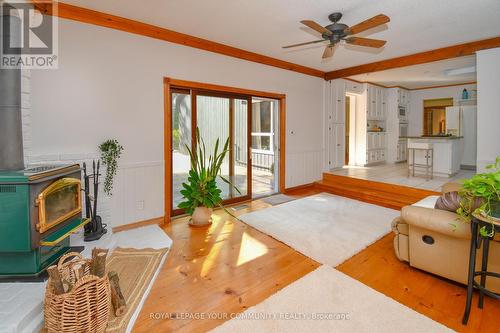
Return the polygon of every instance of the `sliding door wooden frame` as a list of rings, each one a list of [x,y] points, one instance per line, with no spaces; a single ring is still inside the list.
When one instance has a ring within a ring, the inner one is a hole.
[[[192,108],[191,112],[192,124],[196,124],[196,93],[198,92],[208,96],[223,97],[234,99],[243,99],[248,101],[247,147],[251,145],[251,124],[252,108],[251,97],[258,97],[269,98],[279,100],[280,105],[279,124],[279,141],[280,145],[279,154],[279,191],[283,193],[285,190],[285,162],[286,104],[286,95],[280,94],[225,86],[168,78],[164,78],[164,155],[165,163],[164,182],[165,186],[164,191],[165,198],[164,202],[165,206],[165,222],[169,222],[174,213],[179,213],[179,210],[173,210],[172,203],[173,188],[172,175],[173,164],[172,155],[173,148],[172,137],[172,117],[171,94],[174,89],[182,89],[191,90],[191,102]],[[247,196],[251,196],[252,190],[251,181],[252,177],[250,149],[247,149],[248,171],[248,191]],[[224,201],[229,204],[243,200],[239,197]],[[195,132],[194,127],[192,127],[192,132]],[[229,134],[232,138],[233,133]]]

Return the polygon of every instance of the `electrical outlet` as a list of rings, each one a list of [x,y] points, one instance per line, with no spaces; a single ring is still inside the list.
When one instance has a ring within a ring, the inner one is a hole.
[[[137,204],[136,206],[137,210],[144,210],[145,205],[145,201],[143,200],[139,200],[138,202],[137,200]]]

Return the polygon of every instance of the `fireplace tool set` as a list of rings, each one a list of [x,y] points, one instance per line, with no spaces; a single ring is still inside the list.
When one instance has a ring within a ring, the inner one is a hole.
[[[106,224],[102,223],[101,216],[97,215],[98,192],[99,186],[99,177],[100,161],[93,161],[92,166],[92,174],[87,174],[87,167],[85,162],[83,163],[84,183],[85,188],[83,189],[85,196],[85,208],[86,218],[90,219],[90,223],[86,224],[84,228],[84,241],[92,241],[100,239],[103,235],[107,233]],[[90,180],[92,180],[93,189],[93,196],[90,195]]]

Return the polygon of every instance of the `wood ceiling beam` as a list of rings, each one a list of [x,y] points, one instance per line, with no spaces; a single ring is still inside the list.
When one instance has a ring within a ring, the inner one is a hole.
[[[266,65],[317,77],[324,78],[325,72],[312,68],[292,63],[267,56],[208,40],[152,25],[102,12],[92,10],[59,2],[57,8],[56,13],[52,13],[52,4],[45,2],[37,2],[37,0],[32,0],[38,10],[47,15],[55,15],[59,17],[76,21],[114,29],[157,39],[224,55]]]
[[[487,39],[456,45],[418,53],[404,56],[380,61],[362,65],[332,71],[325,74],[325,79],[330,80],[340,78],[344,78],[355,75],[408,66],[426,63],[453,58],[464,56],[471,55],[480,50],[498,47],[500,47],[500,37],[493,38]]]

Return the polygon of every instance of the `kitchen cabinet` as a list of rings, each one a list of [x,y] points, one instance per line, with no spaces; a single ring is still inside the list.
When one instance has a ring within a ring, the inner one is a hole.
[[[410,93],[408,90],[404,89],[398,88],[398,97],[397,101],[399,105],[403,106],[407,106],[410,102]]]
[[[330,168],[339,168],[344,166],[345,152],[345,124],[332,124],[330,128],[330,148],[331,146],[329,157],[330,164]]]
[[[387,112],[387,96],[386,89],[381,87],[375,86],[367,83],[366,94],[367,101],[366,105],[367,119],[370,120],[384,120],[386,116]]]
[[[382,132],[368,132],[367,135],[367,146],[368,150],[377,149],[385,149],[386,147],[386,133]]]
[[[399,140],[397,146],[397,153],[396,162],[402,162],[407,160],[407,140],[401,139],[403,140]]]
[[[362,94],[363,92],[363,84],[361,83],[356,82],[348,80],[345,81],[345,86],[346,92],[351,93],[358,94]]]

